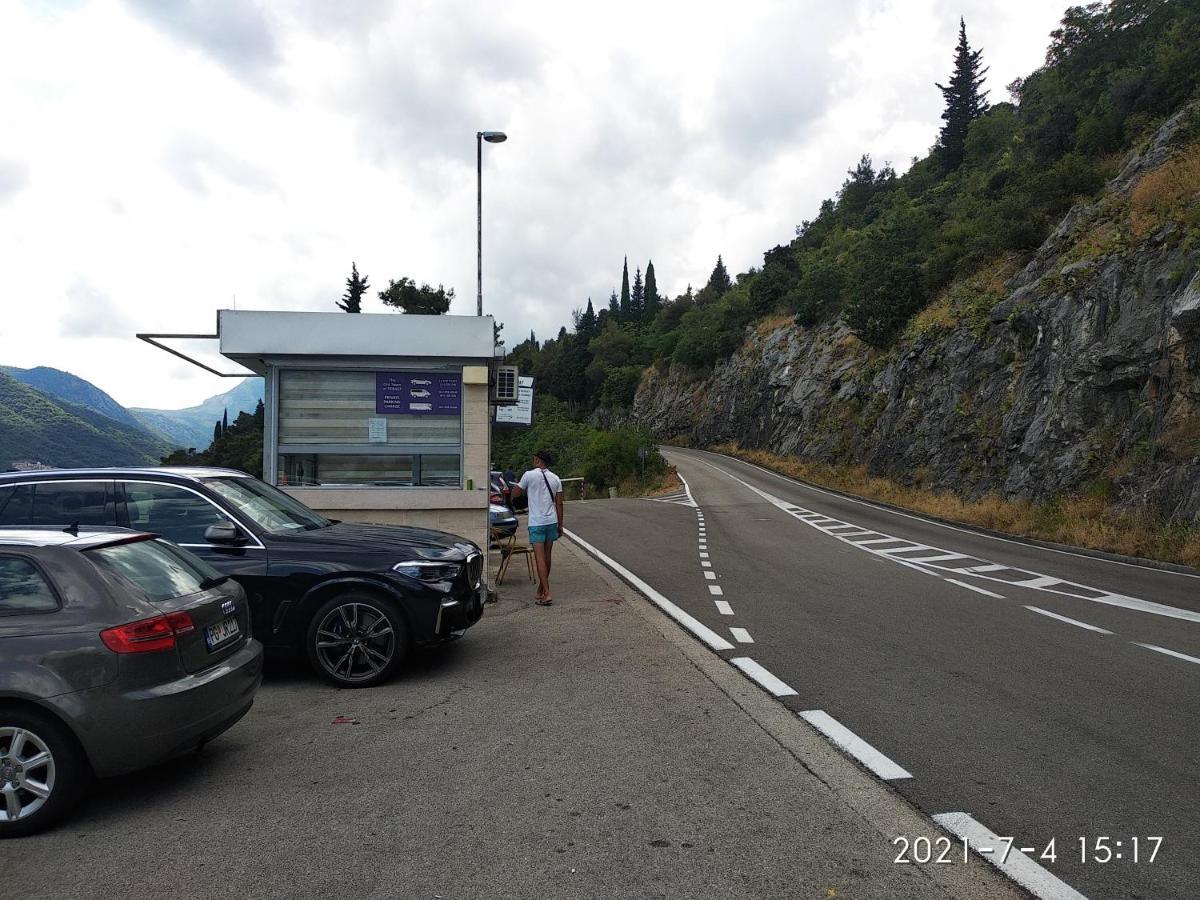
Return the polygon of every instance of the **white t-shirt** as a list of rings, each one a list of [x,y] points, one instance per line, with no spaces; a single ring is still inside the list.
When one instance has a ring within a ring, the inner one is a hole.
[[[528,498],[528,524],[533,527],[557,524],[557,515],[553,496],[547,488],[547,481],[554,495],[561,493],[562,483],[558,476],[546,469],[535,468],[525,471],[518,483]]]

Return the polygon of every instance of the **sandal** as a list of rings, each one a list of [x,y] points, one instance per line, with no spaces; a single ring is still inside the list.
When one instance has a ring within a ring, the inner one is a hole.
[[[540,598],[535,601],[537,605],[544,606],[550,606],[553,602],[552,598]]]

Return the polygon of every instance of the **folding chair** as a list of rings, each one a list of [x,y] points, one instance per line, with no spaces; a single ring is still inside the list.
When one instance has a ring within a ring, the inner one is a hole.
[[[526,559],[529,581],[535,581],[535,572],[532,548],[528,544],[517,546],[516,541],[516,533],[510,536],[506,545],[501,548],[502,560],[497,575],[497,587],[501,584],[511,562],[515,555],[524,555]]]

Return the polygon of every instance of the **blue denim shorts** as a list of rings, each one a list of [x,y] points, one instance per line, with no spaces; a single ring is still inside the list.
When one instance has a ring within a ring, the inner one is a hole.
[[[536,526],[529,525],[529,540],[531,544],[542,543],[552,543],[556,541],[559,536],[557,523],[548,525]]]

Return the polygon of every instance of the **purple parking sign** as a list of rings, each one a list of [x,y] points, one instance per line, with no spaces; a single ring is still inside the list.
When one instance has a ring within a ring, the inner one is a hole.
[[[376,415],[459,415],[461,411],[461,377],[457,374],[406,372],[376,372]]]

